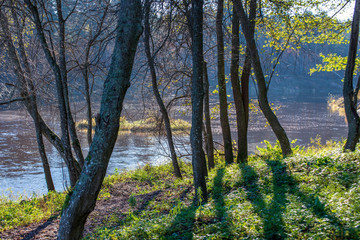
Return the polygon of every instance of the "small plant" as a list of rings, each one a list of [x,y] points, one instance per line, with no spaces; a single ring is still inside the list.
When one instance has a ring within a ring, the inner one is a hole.
[[[132,207],[136,207],[137,203],[137,201],[135,197],[136,196],[131,195],[129,198],[128,202],[131,208]]]

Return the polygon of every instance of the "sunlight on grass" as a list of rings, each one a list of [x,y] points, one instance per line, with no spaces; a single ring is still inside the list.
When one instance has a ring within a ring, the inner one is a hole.
[[[239,164],[225,165],[222,159],[217,158],[217,167],[210,172],[207,181],[210,196],[208,202],[195,206],[192,201],[194,194],[191,163],[180,161],[183,179],[173,177],[171,164],[156,166],[147,165],[132,171],[120,171],[106,178],[99,196],[100,201],[111,197],[110,190],[118,182],[135,184],[136,190],[131,193],[128,200],[130,208],[122,215],[111,214],[105,217],[105,222],[97,227],[92,234],[85,237],[87,239],[258,239],[360,239],[360,154],[359,149],[352,153],[342,153],[343,142],[330,141],[321,146],[320,139],[313,139],[312,146],[305,148],[297,146],[293,148],[293,155],[284,159],[278,144],[272,145],[267,141],[264,148],[258,148],[258,153],[249,157],[249,164]],[[25,201],[1,201],[0,217],[2,230],[20,226],[46,218],[60,210],[65,195],[52,193],[46,196]],[[139,195],[153,196],[144,202]]]
[[[11,229],[18,226],[23,226],[31,223],[38,222],[42,220],[47,219],[54,215],[58,214],[60,211],[66,195],[63,193],[49,192],[48,194],[41,197],[35,196],[29,198],[27,197],[20,197],[16,200],[11,200],[4,198],[5,197],[0,198],[0,232],[6,230]]]
[[[148,132],[158,132],[161,126],[162,131],[164,131],[163,122],[159,121],[159,120],[152,117],[131,122],[130,122],[124,117],[120,117],[119,124],[119,133],[132,131],[131,132],[147,133]],[[170,122],[172,131],[177,134],[182,133],[189,133],[191,127],[190,123],[184,120],[180,119],[171,119]],[[87,131],[88,121],[84,119],[76,122],[76,127],[81,131]],[[93,129],[95,129],[96,125],[95,119],[93,117],[92,122]]]

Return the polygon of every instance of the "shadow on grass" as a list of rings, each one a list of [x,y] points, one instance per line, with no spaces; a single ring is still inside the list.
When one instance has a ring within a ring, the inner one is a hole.
[[[274,177],[273,184],[274,197],[269,206],[268,207],[266,203],[259,187],[258,181],[259,177],[255,170],[251,167],[247,165],[242,165],[241,168],[242,175],[244,179],[244,185],[248,198],[252,204],[255,211],[262,219],[264,230],[264,234],[266,239],[285,239],[284,225],[282,217],[283,212],[285,208],[286,202],[285,191],[286,193],[286,187],[282,185],[282,181],[277,182]]]
[[[165,238],[163,239],[193,239],[193,231],[195,219],[195,214],[198,207],[193,204],[188,207],[184,208],[183,207],[180,211],[175,217],[175,218],[171,224],[166,230]]]
[[[223,180],[223,179],[225,172],[225,168],[220,168],[222,169],[218,169],[217,173],[214,179],[213,196],[213,197],[215,204],[215,212],[217,219],[221,224],[222,237],[226,238],[231,239],[232,234],[231,229],[231,223],[228,218],[224,199]]]
[[[270,203],[268,205],[265,201],[258,183],[259,176],[251,166],[245,165],[241,165],[241,170],[247,197],[251,202],[255,211],[262,219],[264,230],[265,239],[282,239],[286,238],[286,233],[284,228],[283,213],[286,208],[287,203],[286,194],[291,194],[299,197],[306,207],[312,211],[318,218],[327,218],[337,231],[338,236],[330,236],[339,239],[346,239],[350,236],[351,239],[359,239],[359,235],[357,234],[355,229],[345,227],[335,215],[325,209],[325,205],[321,203],[318,197],[314,194],[305,194],[300,188],[296,180],[288,173],[286,164],[278,160],[267,160],[266,162],[271,169],[273,176],[272,185],[273,197]],[[304,231],[308,231],[310,229],[304,229]]]
[[[142,203],[139,207],[133,214],[138,215],[143,211],[144,211],[151,201],[163,191],[159,190],[146,194],[140,195],[137,195],[143,199]]]

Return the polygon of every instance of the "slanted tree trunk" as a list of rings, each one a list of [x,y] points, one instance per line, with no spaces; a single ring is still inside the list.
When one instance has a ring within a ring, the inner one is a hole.
[[[12,11],[13,23],[14,21],[16,32],[17,30],[18,47],[20,58],[18,58],[15,47],[13,43],[8,20],[0,8],[0,21],[1,27],[3,31],[3,37],[7,46],[9,56],[12,63],[14,72],[18,80],[20,88],[20,93],[25,100],[24,103],[25,107],[32,117],[34,122],[36,132],[36,136],[40,157],[42,161],[48,191],[53,191],[55,190],[47,157],[43,140],[38,110],[37,111],[36,95],[34,86],[31,80],[31,74],[30,69],[27,58],[25,53],[25,49],[21,31],[19,23],[16,15],[14,11]],[[21,66],[22,64],[24,67],[24,72]]]
[[[218,78],[219,94],[220,116],[220,120],[223,138],[224,146],[225,158],[225,162],[229,164],[233,162],[233,152],[230,127],[228,116],[228,109],[226,89],[225,74],[224,48],[223,29],[222,31],[223,23],[222,25],[223,17],[223,8],[224,0],[218,0],[217,6],[216,25],[217,45],[218,57],[217,55],[218,67]]]
[[[204,108],[205,122],[205,126],[206,132],[205,130],[206,137],[205,135],[206,143],[206,149],[208,161],[208,168],[211,169],[215,167],[214,154],[214,148],[212,132],[211,123],[210,109],[209,100],[209,85],[207,69],[207,64],[204,60],[203,65],[203,70],[204,90]]]
[[[71,144],[75,154],[79,162],[81,167],[83,166],[84,162],[84,157],[81,148],[80,142],[77,135],[74,119],[73,119],[70,106],[68,90],[67,72],[65,46],[65,20],[62,13],[62,0],[56,0],[56,6],[58,19],[59,29],[59,61],[60,79],[57,81],[60,81],[62,85],[63,103],[65,108],[66,114],[63,116],[67,118],[68,132],[71,138]]]
[[[260,59],[256,44],[254,37],[251,33],[251,28],[248,16],[245,12],[242,1],[240,0],[233,0],[235,8],[240,18],[243,33],[246,39],[247,47],[249,50],[252,64],[254,72],[256,77],[259,95],[258,98],[260,107],[264,115],[269,123],[279,142],[284,156],[292,155],[292,151],[290,143],[285,131],[282,127],[276,116],[272,110],[268,102],[267,93],[266,83],[262,68]],[[256,9],[256,0],[250,0],[250,8]]]
[[[207,201],[207,191],[205,178],[206,172],[206,164],[204,164],[204,153],[202,147],[202,131],[203,109],[204,88],[203,87],[203,15],[203,0],[191,0],[192,7],[191,10],[191,20],[187,22],[191,22],[190,28],[192,39],[192,59],[193,65],[191,98],[192,106],[192,124],[190,136],[192,151],[192,161],[195,191],[195,201],[199,201],[200,197],[203,201]],[[201,190],[201,195],[199,195],[199,190]]]
[[[158,88],[157,79],[154,61],[154,57],[151,53],[150,46],[150,20],[149,22],[151,6],[152,1],[146,0],[144,9],[145,7],[144,34],[144,38],[145,50],[148,63],[150,70],[152,81],[152,86],[153,92],[161,112],[162,116],[164,120],[166,135],[170,151],[172,163],[174,169],[174,173],[176,177],[181,178],[181,174],[174,145],[170,121],[168,113],[160,94]]]
[[[346,143],[344,147],[344,150],[354,151],[357,144],[359,140],[359,131],[360,123],[359,116],[357,113],[357,96],[359,89],[359,78],[358,80],[356,88],[354,92],[353,85],[353,77],[358,45],[359,35],[360,8],[360,1],[356,0],[353,18],[350,39],[349,50],[344,80],[343,89],[344,104],[346,116],[348,124],[348,134]]]
[[[70,144],[69,129],[69,120],[67,112],[67,107],[65,93],[62,76],[61,70],[59,66],[56,61],[55,57],[51,54],[49,46],[45,37],[44,31],[41,22],[38,10],[36,5],[32,4],[31,0],[25,0],[26,5],[30,9],[33,19],[37,33],[39,39],[46,58],[55,75],[57,93],[59,112],[60,112],[61,138],[61,147],[60,151],[68,168],[70,181],[72,187],[75,186],[80,174],[81,168],[78,163],[74,158],[72,154],[72,149]],[[65,53],[59,54],[61,55]],[[61,29],[62,32],[62,26]]]
[[[39,122],[40,129],[36,129],[37,138],[39,151],[40,151],[40,157],[42,158],[44,169],[45,174],[49,174],[45,177],[50,181],[47,184],[49,190],[53,190],[51,177],[50,172],[48,161],[46,155],[45,148],[43,148],[42,137],[40,139],[40,131],[47,139],[57,150],[63,159],[66,159],[63,146],[61,140],[45,123],[37,109],[36,97],[36,93],[34,85],[31,79],[31,73],[28,60],[25,53],[25,49],[23,41],[21,32],[19,26],[16,26],[19,48],[18,46],[20,61],[17,56],[15,47],[12,41],[11,33],[8,26],[9,26],[7,19],[4,14],[0,13],[0,22],[2,26],[4,33],[5,41],[8,48],[10,60],[12,63],[17,79],[22,90],[21,95],[22,93],[24,100],[25,98],[24,104],[27,110],[33,119],[36,128],[37,122]],[[13,15],[15,24],[17,25],[16,14],[14,9]],[[24,72],[21,66],[21,62],[24,67]]]
[[[12,1],[10,1],[11,7],[12,16],[18,41],[18,46],[19,58],[13,59],[13,63],[17,65],[21,62],[24,69],[24,72],[19,69],[18,73],[25,77],[20,81],[22,84],[23,93],[30,98],[24,103],[29,112],[30,111],[34,122],[39,154],[42,161],[45,177],[46,182],[48,191],[55,191],[55,189],[52,177],[48,159],[46,153],[41,126],[40,119],[40,115],[38,111],[37,103],[36,90],[33,83],[31,71],[28,59],[25,51],[25,47],[23,39],[22,30]],[[19,59],[18,61],[15,59]]]
[[[108,75],[105,81],[99,117],[93,141],[91,146],[78,182],[70,195],[69,201],[65,203],[58,234],[58,239],[64,240],[71,239],[80,239],[83,231],[86,220],[90,212],[94,209],[97,197],[101,187],[102,182],[105,176],[108,163],[116,141],[119,127],[119,120],[122,109],[123,101],[127,90],[130,85],[130,77],[131,73],[138,41],[142,31],[141,20],[141,0],[121,0],[119,8],[119,19],[117,29],[117,34],[114,51]]]

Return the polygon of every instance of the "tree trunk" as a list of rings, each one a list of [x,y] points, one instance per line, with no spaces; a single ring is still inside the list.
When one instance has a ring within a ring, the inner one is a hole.
[[[85,93],[85,97],[87,109],[87,115],[86,113],[87,119],[87,123],[88,121],[87,128],[87,139],[89,147],[91,146],[92,140],[92,128],[93,130],[92,122],[92,118],[91,99],[90,91],[89,78],[89,64],[88,60],[89,56],[90,48],[89,45],[86,50],[86,54],[85,58],[86,58],[83,71],[84,83]]]
[[[47,184],[48,191],[55,191],[55,189],[51,174],[50,166],[49,165],[48,160],[45,149],[45,145],[44,145],[40,122],[39,118],[39,114],[37,109],[36,100],[35,96],[34,95],[30,97],[30,102],[32,103],[33,113],[34,118],[33,119],[35,124],[36,136],[38,147],[39,153],[42,160],[43,167],[45,175],[46,184]]]
[[[205,133],[207,158],[208,158],[208,165],[209,169],[211,169],[215,167],[214,154],[214,148],[212,132],[211,125],[210,106],[209,105],[209,85],[207,69],[207,64],[204,60],[203,64],[204,92],[204,105],[205,125],[205,129],[206,129]]]
[[[357,51],[359,36],[360,7],[360,1],[356,0],[351,31],[349,49],[347,64],[345,72],[344,82],[343,87],[343,93],[345,110],[346,116],[348,123],[348,134],[346,143],[344,147],[344,150],[354,151],[359,139],[359,129],[360,125],[359,116],[357,113],[357,97],[358,89],[354,93],[353,84],[353,76]]]
[[[240,25],[239,22],[239,18],[236,12],[237,11],[233,11],[232,24],[232,38],[231,61],[231,66],[230,70],[231,74],[231,78],[230,76],[233,91],[234,101],[236,113],[237,133],[238,137],[238,147],[237,162],[240,163],[240,162],[245,163],[247,160],[248,153],[247,132],[248,122],[247,124],[245,106],[243,94],[240,87],[239,78],[239,45],[240,47],[239,38],[239,29]],[[243,73],[248,70],[244,63]],[[246,80],[244,78],[244,83]],[[246,63],[246,57],[245,60]]]
[[[47,187],[49,191],[54,191],[55,189],[53,182],[49,165],[43,141],[41,128],[39,118],[39,114],[37,108],[36,98],[34,85],[31,81],[31,74],[30,69],[27,58],[25,53],[25,49],[23,40],[22,35],[17,17],[14,11],[12,11],[12,15],[16,28],[18,40],[18,47],[19,53],[21,60],[17,56],[15,47],[12,41],[12,37],[10,32],[8,20],[5,15],[0,8],[0,18],[1,26],[3,30],[4,36],[8,51],[9,56],[11,61],[14,68],[14,72],[17,77],[21,90],[22,97],[26,98],[24,104],[27,110],[32,117],[34,122],[39,153],[42,161]],[[21,61],[25,69],[25,72],[23,71],[21,65]]]
[[[223,29],[222,31],[223,23],[222,25],[223,17],[223,8],[224,0],[218,0],[217,6],[216,25],[217,45],[218,57],[217,55],[218,67],[218,79],[219,93],[220,115],[220,120],[224,143],[225,161],[228,165],[233,162],[233,152],[230,128],[228,116],[228,109],[226,89],[225,76],[224,48]]]
[[[282,127],[276,116],[272,110],[268,102],[267,93],[266,83],[261,64],[256,44],[254,37],[251,33],[251,28],[249,20],[246,14],[241,0],[233,0],[235,8],[239,15],[243,33],[245,37],[248,49],[250,53],[252,65],[254,70],[257,82],[259,95],[258,98],[260,107],[264,115],[269,123],[279,142],[284,156],[292,155],[292,151],[290,143],[285,131]],[[250,4],[250,8],[256,9],[256,0],[251,0]]]
[[[141,0],[121,0],[120,7],[116,41],[109,72],[105,82],[99,117],[99,121],[96,127],[96,131],[78,183],[70,194],[70,199],[65,205],[61,219],[58,235],[58,239],[64,240],[69,239],[80,239],[82,234],[87,217],[94,208],[101,185],[106,173],[107,166],[116,141],[119,127],[119,120],[122,109],[123,101],[127,90],[130,85],[130,77],[138,41],[142,31],[141,22]]]
[[[152,81],[152,86],[153,92],[161,112],[162,116],[164,120],[165,127],[167,139],[170,151],[175,177],[182,178],[173,141],[171,126],[170,121],[167,110],[164,104],[158,89],[156,71],[155,69],[154,58],[151,54],[150,45],[150,25],[149,18],[151,7],[151,0],[145,0],[145,13],[144,28],[145,26],[144,33],[144,38],[145,50],[151,75]]]
[[[60,81],[62,85],[62,89],[61,91],[63,96],[62,97],[63,104],[65,108],[66,114],[62,117],[66,118],[67,123],[68,127],[68,132],[71,138],[71,144],[75,154],[79,162],[81,167],[83,167],[84,161],[84,157],[82,153],[80,142],[77,136],[75,124],[72,115],[69,100],[68,88],[67,77],[66,56],[65,49],[66,51],[65,42],[65,21],[62,14],[62,0],[56,0],[57,12],[59,28],[59,69],[61,78],[57,81]]]
[[[204,88],[203,87],[203,0],[192,0],[192,15],[191,13],[192,19],[187,21],[192,23],[190,28],[192,39],[192,60],[193,64],[192,85],[191,97],[192,107],[192,124],[190,136],[192,151],[192,161],[195,191],[195,201],[199,201],[201,197],[203,201],[207,201],[207,191],[205,177],[206,167],[204,170],[204,153],[202,147],[202,131],[203,109]],[[199,190],[201,190],[201,195],[199,194]]]
[[[70,182],[72,187],[75,186],[80,174],[81,169],[77,161],[73,157],[70,143],[69,130],[69,126],[67,110],[64,90],[61,71],[59,66],[56,62],[49,49],[50,49],[47,43],[37,7],[32,4],[30,0],[25,0],[26,4],[30,10],[34,20],[35,26],[37,33],[39,39],[47,60],[54,73],[56,82],[58,105],[60,114],[61,134],[62,132],[61,141],[61,147],[60,152],[63,157],[66,164],[69,172]]]
[[[248,49],[246,48],[245,60],[243,66],[242,72],[240,80],[241,86],[239,83],[239,39],[239,29],[240,25],[239,18],[237,11],[233,11],[232,26],[232,39],[231,62],[231,80],[233,91],[234,101],[236,112],[237,127],[238,139],[238,148],[237,163],[246,163],[248,155],[248,145],[247,138],[249,118],[249,80],[251,72],[251,64],[250,53]],[[249,15],[249,19],[255,20],[256,15],[255,8],[251,10]],[[251,21],[251,34],[254,35],[255,21]]]

